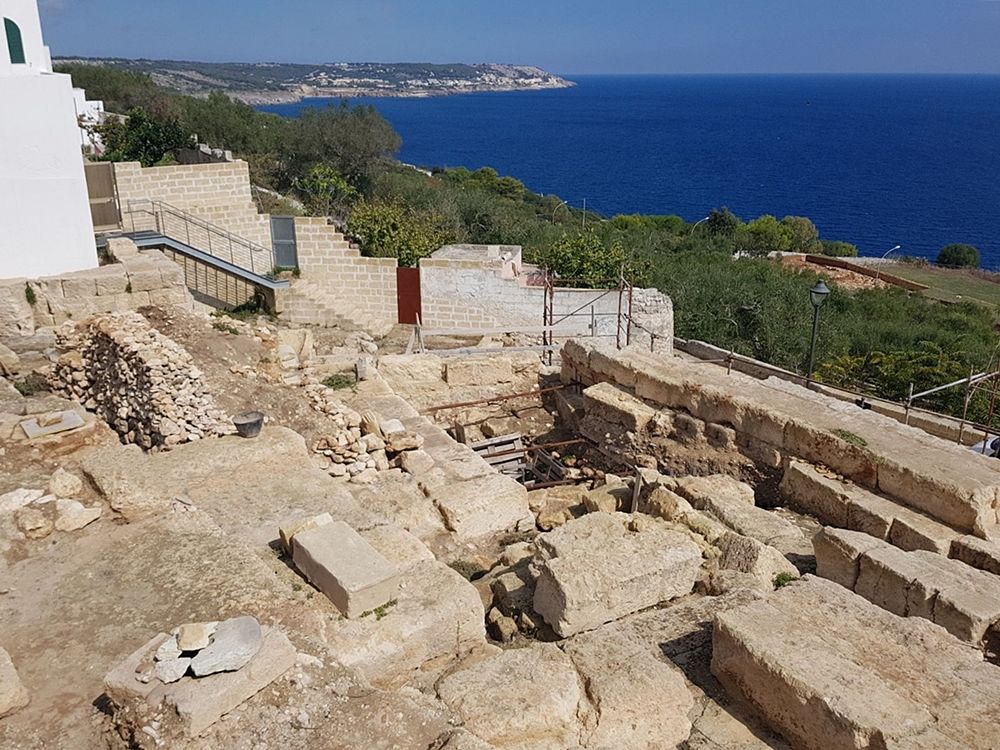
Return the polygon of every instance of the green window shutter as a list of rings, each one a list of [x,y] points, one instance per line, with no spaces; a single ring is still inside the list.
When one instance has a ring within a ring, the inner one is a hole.
[[[8,18],[4,18],[4,24],[10,60],[12,64],[26,64],[23,42],[20,30],[17,24]]]

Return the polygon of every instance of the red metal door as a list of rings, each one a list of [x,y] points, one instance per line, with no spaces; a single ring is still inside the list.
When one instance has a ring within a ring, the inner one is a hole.
[[[398,267],[397,272],[397,286],[398,322],[404,324],[417,324],[418,317],[422,315],[421,305],[420,273],[419,268],[412,268]]]

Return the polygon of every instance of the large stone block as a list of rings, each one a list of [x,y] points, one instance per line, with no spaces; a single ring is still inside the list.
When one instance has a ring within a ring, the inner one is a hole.
[[[579,746],[582,728],[578,712],[584,693],[571,658],[553,644],[538,643],[526,648],[506,650],[446,677],[437,686],[439,696],[459,718],[466,729],[495,747],[513,750],[563,750]]]
[[[836,582],[853,591],[858,578],[861,557],[869,551],[890,546],[887,542],[864,533],[829,527],[825,527],[813,540],[816,561],[817,575]]]
[[[538,538],[536,563],[539,571],[534,597],[534,608],[559,635],[565,637],[593,628],[627,614],[688,593],[692,590],[701,562],[701,554],[697,545],[684,535],[668,529],[662,522],[652,521],[636,530],[630,529],[630,517],[624,514],[594,513],[572,521]]]
[[[790,505],[797,510],[815,516],[822,524],[843,528],[848,527],[848,498],[842,483],[838,480],[822,475],[814,465],[801,461],[791,460],[784,473],[780,485],[780,491]]]
[[[338,609],[348,617],[358,617],[379,607],[396,598],[399,587],[398,570],[380,554],[352,528],[343,522],[321,523],[297,532],[292,536],[293,562],[306,578],[331,600]]]
[[[634,396],[608,383],[599,383],[584,390],[585,416],[582,427],[586,434],[588,424],[597,423],[605,423],[619,426],[623,430],[637,433],[643,431],[656,414],[656,411]],[[603,439],[604,434],[592,435],[595,439]]]
[[[953,540],[949,553],[949,557],[959,560],[973,567],[993,574],[1000,575],[1000,544],[972,536],[962,536]]]
[[[893,616],[836,584],[808,576],[760,601],[719,613],[713,631],[712,671],[728,691],[746,698],[773,728],[783,734],[793,747],[808,750],[865,750],[887,748],[988,750],[996,747],[996,727],[1000,721],[1000,671],[982,661],[981,654],[923,620]]]
[[[477,386],[486,386],[514,382],[514,376],[512,363],[509,357],[497,356],[486,358],[465,358],[448,361],[445,366],[445,381],[452,386],[466,385]]]
[[[527,490],[511,478],[495,473],[463,481],[454,481],[422,485],[440,512],[448,529],[460,539],[474,539],[514,528],[525,519],[532,519],[527,500]]]

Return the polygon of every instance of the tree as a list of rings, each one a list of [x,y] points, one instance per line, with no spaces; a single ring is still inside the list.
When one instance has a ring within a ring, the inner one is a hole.
[[[980,264],[980,254],[978,249],[968,244],[955,243],[948,245],[941,249],[936,260],[937,264],[943,266],[951,268],[978,268]]]
[[[359,198],[359,192],[352,186],[332,167],[326,164],[319,164],[312,167],[306,176],[295,181],[295,187],[302,197],[311,214],[321,216],[342,216],[345,210]]]
[[[742,254],[754,257],[765,257],[771,252],[789,252],[791,245],[792,237],[790,229],[781,223],[772,215],[763,215],[746,225],[746,231],[737,237],[737,250]]]
[[[781,221],[781,226],[787,230],[789,241],[789,247],[788,252],[797,253],[815,253],[821,251],[818,229],[809,218],[797,216],[785,216]]]
[[[157,164],[168,154],[180,148],[192,146],[193,138],[176,119],[154,117],[142,109],[132,109],[125,120],[113,119],[96,128],[106,147],[104,161],[139,161],[145,168]]]
[[[713,236],[731,237],[735,236],[743,225],[742,221],[725,206],[720,209],[712,209],[706,221],[704,230],[708,235]]]
[[[820,240],[820,254],[832,257],[856,257],[858,254],[858,248],[854,245],[850,243],[840,241]]]
[[[369,257],[396,257],[402,266],[415,266],[420,258],[426,257],[439,248],[453,241],[453,234],[443,217],[432,212],[418,211],[397,203],[361,201],[353,209],[347,224],[349,233],[360,241],[362,252]]]
[[[623,272],[627,280],[636,281],[642,276],[642,266],[629,257],[620,241],[614,240],[607,245],[592,229],[572,235],[564,235],[549,248],[540,253],[540,263],[548,270],[576,286],[591,288],[601,288],[615,285]]]

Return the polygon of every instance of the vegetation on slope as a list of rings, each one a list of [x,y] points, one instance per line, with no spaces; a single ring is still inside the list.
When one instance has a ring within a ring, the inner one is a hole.
[[[600,286],[623,271],[637,284],[655,286],[673,297],[677,336],[701,339],[802,373],[806,367],[813,311],[807,291],[819,278],[813,273],[790,271],[761,257],[772,251],[856,255],[854,246],[821,238],[808,218],[763,216],[746,223],[724,208],[693,225],[676,216],[621,215],[609,219],[572,208],[555,196],[534,194],[519,181],[488,169],[433,170],[429,175],[394,161],[401,139],[373,108],[342,105],[310,111],[297,121],[258,112],[219,93],[200,99],[167,92],[142,75],[90,66],[64,67],[92,95],[104,99],[110,111],[142,112],[135,120],[146,129],[158,121],[167,131],[234,151],[249,162],[255,184],[301,200],[310,211],[344,220],[368,254],[395,257],[408,266],[446,242],[522,244],[527,259],[585,285]],[[896,400],[905,399],[911,382],[918,392],[987,368],[996,354],[995,307],[963,303],[945,305],[896,289],[848,293],[836,288],[822,309],[817,361],[818,378]],[[920,404],[961,415],[964,395],[955,388]],[[118,158],[150,158],[139,138],[114,155]],[[986,419],[988,398],[982,393],[971,403],[970,418]]]

